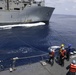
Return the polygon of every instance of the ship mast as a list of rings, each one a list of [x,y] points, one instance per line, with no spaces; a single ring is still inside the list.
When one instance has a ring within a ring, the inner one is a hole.
[[[9,0],[7,0],[7,10],[9,10]]]

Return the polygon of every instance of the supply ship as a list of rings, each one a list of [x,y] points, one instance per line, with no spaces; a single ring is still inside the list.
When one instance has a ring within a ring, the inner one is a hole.
[[[37,0],[0,0],[0,25],[13,24],[21,24],[30,23],[43,22],[48,23],[53,12],[54,8],[55,7],[49,7],[45,6],[45,1],[43,0],[35,1]]]

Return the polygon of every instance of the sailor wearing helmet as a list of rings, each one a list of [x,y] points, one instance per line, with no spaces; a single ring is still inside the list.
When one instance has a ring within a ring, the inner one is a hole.
[[[51,64],[52,66],[54,63],[54,57],[55,53],[54,49],[51,49],[49,53],[49,61]],[[52,62],[51,63],[51,61],[52,61]]]

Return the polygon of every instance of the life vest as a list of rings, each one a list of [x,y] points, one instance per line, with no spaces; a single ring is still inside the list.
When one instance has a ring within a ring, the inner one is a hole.
[[[60,55],[64,57],[66,52],[66,50],[63,50],[60,52],[62,54]]]
[[[69,71],[72,72],[76,72],[76,64],[70,64],[70,68]]]

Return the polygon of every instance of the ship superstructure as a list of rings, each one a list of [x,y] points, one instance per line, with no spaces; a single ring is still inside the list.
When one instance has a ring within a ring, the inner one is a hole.
[[[26,7],[35,6],[44,6],[44,0],[40,1],[30,0],[0,0],[0,10],[11,10],[9,11],[14,10],[22,10]]]
[[[51,16],[54,9],[53,7],[45,7],[45,1],[43,0],[39,1],[33,0],[0,0],[0,24],[10,24],[21,23],[36,22],[42,22],[40,21],[44,22],[48,22]]]

